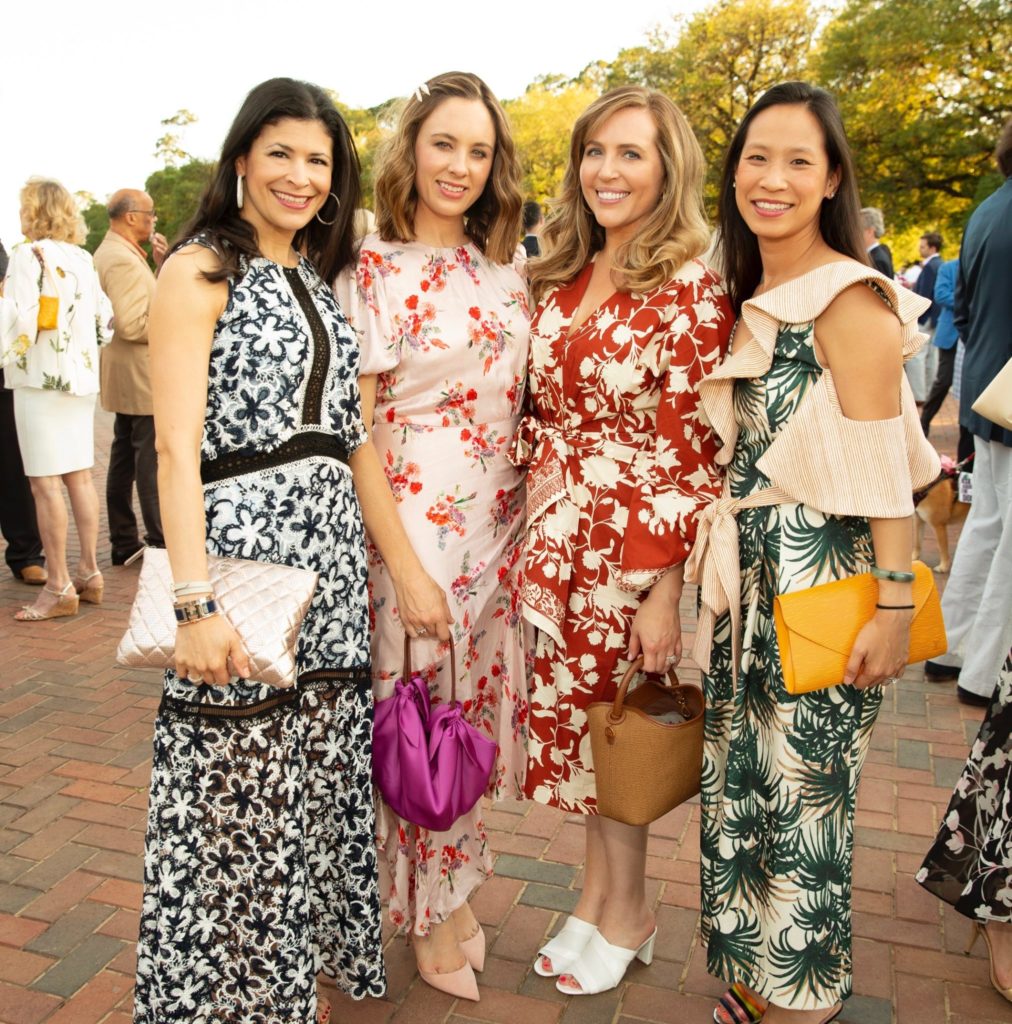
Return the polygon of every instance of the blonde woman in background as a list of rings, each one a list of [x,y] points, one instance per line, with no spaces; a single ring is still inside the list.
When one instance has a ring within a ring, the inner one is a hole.
[[[98,349],[110,340],[111,305],[101,289],[91,256],[81,246],[87,233],[72,195],[58,182],[33,177],[21,191],[20,219],[27,240],[13,247],[0,306],[0,360],[5,368],[6,386],[13,389],[17,440],[35,501],[39,530],[48,563],[48,581],[36,601],[15,614],[17,621],[34,621],[77,614],[80,600],[101,603],[104,585],[97,563],[99,505],[91,474],[94,457],[94,408],[99,389]],[[62,487],[68,492],[79,537],[80,553],[73,581],[68,570],[66,551],[68,520]],[[55,326],[40,328],[40,306],[51,307],[44,297],[58,301]]]

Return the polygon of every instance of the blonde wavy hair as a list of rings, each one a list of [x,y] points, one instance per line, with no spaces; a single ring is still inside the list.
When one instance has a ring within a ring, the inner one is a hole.
[[[33,177],[28,180],[20,194],[20,203],[22,227],[27,237],[33,241],[44,239],[67,242],[80,246],[87,237],[86,227],[73,197],[65,187],[55,180]]]
[[[495,130],[495,149],[489,178],[481,195],[465,214],[465,229],[469,237],[492,262],[507,263],[512,260],[520,234],[522,201],[521,172],[508,119],[501,105],[483,81],[472,73],[448,72],[428,80],[403,104],[396,133],[381,150],[375,188],[377,230],[384,241],[410,240],[414,238],[414,220],[417,203],[415,147],[421,125],[444,100],[455,97],[482,102],[490,114]]]
[[[578,118],[573,128],[569,160],[559,196],[554,201],[541,238],[545,255],[530,262],[532,301],[537,302],[551,287],[571,282],[596,252],[604,248],[605,232],[597,223],[583,195],[580,180],[580,168],[587,139],[611,116],[628,107],[648,110],[656,127],[656,143],[664,171],[661,197],[634,237],[617,249],[613,274],[619,291],[645,293],[669,281],[683,264],[706,251],[710,236],[703,205],[702,188],[705,167],[702,151],[682,112],[666,95],[651,89],[627,85],[610,91],[592,103]]]

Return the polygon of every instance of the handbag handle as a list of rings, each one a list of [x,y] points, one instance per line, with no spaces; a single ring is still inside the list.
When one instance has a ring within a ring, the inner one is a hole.
[[[616,692],[612,708],[608,714],[608,721],[614,724],[621,722],[625,716],[623,705],[632,679],[642,670],[644,659],[640,655],[630,665],[623,676]],[[674,668],[667,669],[668,688],[674,691],[673,696],[679,711],[687,721],[692,716],[692,712],[688,705],[685,695],[677,689],[681,685]]]
[[[407,632],[405,632],[404,641],[404,646],[403,677],[406,681],[411,679],[412,673],[410,650],[411,638]],[[456,681],[455,648],[451,639],[449,646],[451,681],[451,702],[456,703]]]

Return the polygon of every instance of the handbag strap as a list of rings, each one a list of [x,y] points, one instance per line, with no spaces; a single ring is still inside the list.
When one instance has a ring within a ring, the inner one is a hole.
[[[411,638],[405,631],[404,642],[403,675],[405,681],[410,680],[412,676],[411,655]],[[451,702],[456,702],[456,680],[455,649],[452,640],[449,643],[449,655],[451,679]]]
[[[56,281],[48,265],[45,260],[43,252],[40,245],[32,245],[32,253],[35,255],[41,266],[44,277],[48,276],[50,282],[54,291],[54,296],[58,297],[59,293]]]
[[[630,685],[634,677],[642,670],[644,661],[643,656],[638,656],[630,665],[623,676],[616,692],[612,708],[608,715],[609,722],[617,723],[624,718],[624,702]],[[684,693],[679,689],[681,685],[674,668],[669,668],[666,674],[669,688],[680,712],[686,720],[693,717]]]

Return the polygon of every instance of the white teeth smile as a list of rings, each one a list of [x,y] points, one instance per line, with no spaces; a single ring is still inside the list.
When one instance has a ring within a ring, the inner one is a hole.
[[[779,211],[789,209],[791,204],[766,201],[755,201],[755,204],[759,209],[771,211]]]
[[[309,201],[311,197],[294,195],[281,192],[275,191],[275,195],[283,202],[293,205],[305,206]]]
[[[438,183],[440,187],[448,191],[456,193],[461,193],[465,191],[465,187],[463,186],[440,181]]]
[[[623,199],[630,194],[626,192],[600,191],[600,189],[597,194],[602,201],[617,201]]]

